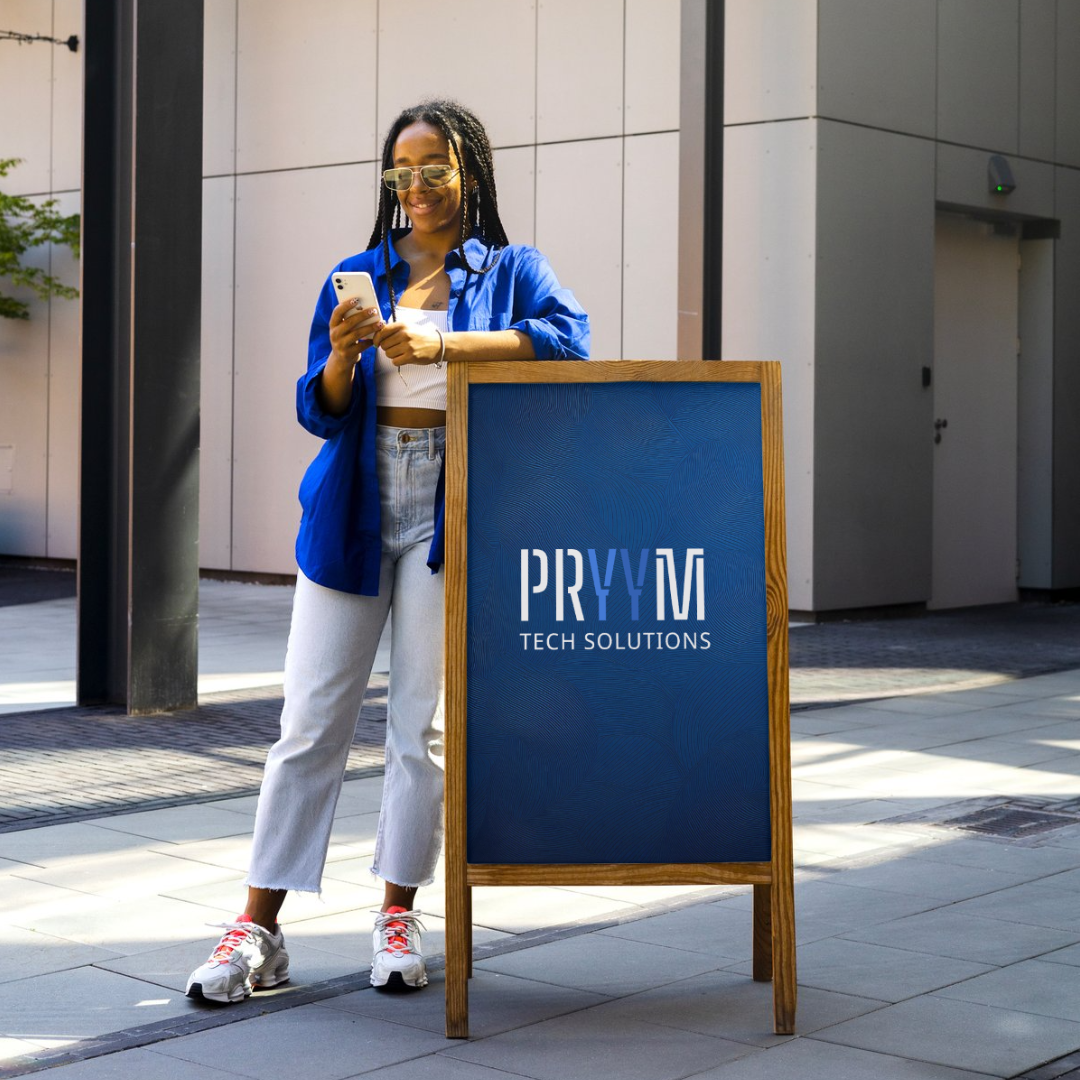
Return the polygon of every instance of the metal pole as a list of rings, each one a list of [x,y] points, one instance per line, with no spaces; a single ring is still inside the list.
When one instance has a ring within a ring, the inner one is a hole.
[[[723,0],[683,0],[681,7],[679,228],[678,321],[678,359],[721,359],[722,295],[724,94],[724,40],[725,6]]]
[[[82,260],[82,369],[79,539],[78,697],[81,704],[120,703],[132,714],[191,707],[197,703],[199,358],[201,274],[201,207],[203,0],[86,0]]]

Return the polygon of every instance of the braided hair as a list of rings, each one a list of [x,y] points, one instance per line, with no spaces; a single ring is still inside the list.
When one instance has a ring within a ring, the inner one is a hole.
[[[509,243],[498,211],[492,152],[485,128],[472,111],[451,100],[428,100],[401,112],[389,129],[383,145],[380,172],[392,168],[395,144],[402,130],[415,123],[425,123],[439,130],[444,135],[461,177],[461,226],[458,250],[466,270],[479,275],[488,273],[498,263],[499,253],[487,266],[472,267],[465,253],[465,240],[475,234],[488,246],[501,247]],[[402,213],[398,198],[382,184],[380,177],[377,219],[368,244],[368,250],[382,246],[393,321],[396,311],[396,296],[392,280],[389,245],[391,231],[400,225]],[[469,182],[474,180],[477,186],[470,199]]]

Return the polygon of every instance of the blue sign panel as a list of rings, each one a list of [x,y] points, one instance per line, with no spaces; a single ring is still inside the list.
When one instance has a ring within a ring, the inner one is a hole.
[[[467,860],[471,864],[708,863],[768,861],[771,857],[763,478],[760,386],[754,383],[686,382],[478,385],[469,388],[467,639]]]

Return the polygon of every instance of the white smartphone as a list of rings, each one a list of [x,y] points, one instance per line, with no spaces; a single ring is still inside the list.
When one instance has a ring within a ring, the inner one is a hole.
[[[367,272],[354,271],[352,272],[335,272],[332,276],[338,303],[359,298],[358,308],[375,308],[378,313],[380,308],[371,277]],[[358,325],[367,325],[372,322],[379,321],[381,313],[372,318]]]

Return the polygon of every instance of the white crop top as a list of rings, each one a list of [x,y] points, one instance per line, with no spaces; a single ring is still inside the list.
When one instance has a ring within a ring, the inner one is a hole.
[[[378,405],[446,410],[446,367],[437,368],[434,364],[410,364],[395,366],[380,347],[376,355],[376,392]],[[445,334],[448,330],[448,311],[411,308],[398,305],[396,309],[396,320],[407,325],[436,329]]]

